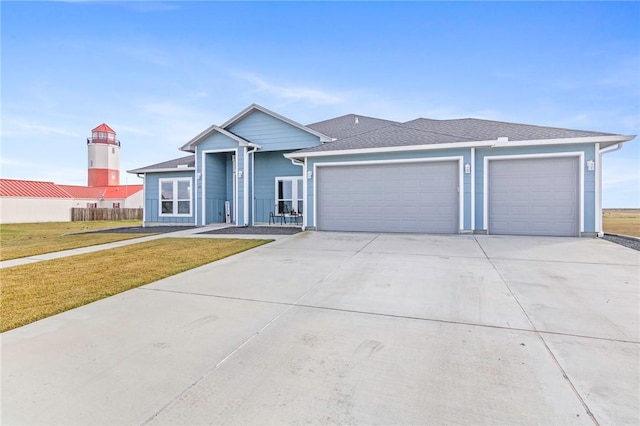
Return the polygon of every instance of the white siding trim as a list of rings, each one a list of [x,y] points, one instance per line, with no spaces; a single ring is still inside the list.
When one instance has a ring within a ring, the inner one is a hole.
[[[146,219],[147,215],[146,202],[146,174],[143,174],[143,191],[142,189],[143,195],[143,215],[142,228],[146,227]]]
[[[201,194],[202,203],[201,210],[201,218],[200,225],[205,226],[206,208],[206,160],[206,154],[213,153],[231,153],[235,154],[235,168],[236,172],[232,178],[236,181],[234,186],[237,190],[237,173],[238,149],[220,149],[218,150],[205,150],[201,151],[202,155],[201,162],[202,169],[201,176],[202,185]],[[237,225],[237,209],[238,205],[237,198],[237,191],[233,191],[232,197],[234,198],[234,210],[232,223],[235,221]],[[197,168],[197,158],[196,160],[196,170],[195,177],[197,182],[197,175],[199,170]],[[195,220],[197,226],[197,219],[196,221]]]
[[[243,211],[243,217],[244,217],[243,221],[243,225],[247,227],[249,220],[249,200],[248,196],[249,186],[249,180],[247,174],[247,169],[249,168],[248,159],[248,151],[247,147],[244,147],[243,160]]]
[[[475,231],[475,148],[471,148],[470,159],[471,172],[470,181],[470,191],[471,189],[470,206],[471,214],[470,223],[471,231]]]
[[[195,206],[193,200],[194,190],[193,192],[194,178],[192,177],[173,177],[169,178],[158,178],[158,190],[159,194],[158,205],[159,208],[158,213],[158,217],[192,217],[195,213]],[[190,188],[189,193],[189,203],[190,211],[188,214],[172,213],[162,213],[162,182],[172,182],[174,186],[172,190],[174,198],[171,199],[175,203],[174,207],[174,211],[177,211],[178,207],[179,197],[177,196],[178,192],[178,181],[189,181]]]
[[[603,229],[602,222],[602,205],[601,168],[602,160],[600,152],[600,144],[596,143],[594,148],[595,174],[595,228],[594,230],[597,236],[602,236]]]
[[[462,148],[483,147],[501,148],[531,146],[558,145],[563,145],[593,143],[607,143],[612,144],[626,142],[635,138],[635,135],[611,135],[607,136],[596,136],[569,138],[516,141],[511,141],[503,142],[498,140],[494,140],[467,142],[461,142],[421,145],[352,149],[308,152],[293,152],[285,155],[286,158],[298,158],[314,157],[337,156],[359,154],[398,152],[425,151]]]
[[[526,159],[545,158],[574,157],[578,157],[579,167],[579,233],[584,233],[584,151],[576,152],[549,153],[539,154],[507,155],[484,156],[483,179],[483,227],[487,234],[491,234],[488,228],[488,185],[489,161],[498,160]]]
[[[459,230],[464,229],[464,203],[463,168],[464,156],[451,156],[449,157],[419,158],[415,159],[372,160],[336,162],[330,162],[314,163],[313,168],[313,190],[314,203],[313,226],[317,227],[317,170],[319,167],[332,166],[352,166],[365,165],[388,164],[417,163],[446,162],[457,161],[459,170],[458,174],[459,224]]]
[[[308,205],[307,201],[308,193],[308,181],[307,172],[308,168],[307,159],[305,157],[303,165],[303,225],[302,230],[304,231],[308,225]]]

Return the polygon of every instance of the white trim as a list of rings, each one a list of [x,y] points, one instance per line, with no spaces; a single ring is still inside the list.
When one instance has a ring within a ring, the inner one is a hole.
[[[142,227],[144,228],[146,225],[147,210],[146,207],[146,174],[143,174],[143,216]]]
[[[298,200],[303,202],[303,224],[304,222],[304,217],[306,210],[304,199],[304,183],[305,177],[297,175],[289,175],[287,176],[276,176],[274,179],[274,203],[275,201],[274,209],[275,209],[274,213],[277,213],[278,199],[278,181],[292,181],[292,207],[298,212],[297,204]],[[298,198],[298,180],[302,180],[303,184],[303,195],[302,199]],[[296,201],[295,208],[294,207],[294,200]],[[303,166],[302,163],[298,165]],[[294,181],[296,181],[294,186]]]
[[[470,164],[471,168],[470,175],[471,173],[470,180],[470,191],[471,189],[470,206],[471,214],[470,221],[470,225],[471,231],[475,231],[475,170],[476,166],[475,161],[475,148],[471,148],[470,159]]]
[[[245,147],[249,146],[257,148],[260,148],[260,146],[225,130],[216,125],[212,125],[199,134],[181,147],[180,150],[188,152],[194,152],[195,147],[202,142],[206,138],[215,132],[217,132],[237,142],[240,146]]]
[[[396,152],[427,151],[460,148],[485,147],[498,148],[549,145],[563,145],[593,143],[601,142],[606,143],[626,142],[635,138],[635,135],[610,135],[608,136],[596,136],[572,138],[550,139],[519,141],[510,141],[504,142],[502,139],[470,142],[461,142],[421,145],[416,145],[389,147],[365,148],[339,150],[306,152],[294,152],[285,154],[285,158],[298,158],[315,157],[334,156]]]
[[[459,216],[459,232],[464,229],[464,158],[463,156],[450,156],[448,157],[420,158],[410,159],[374,160],[355,161],[333,162],[328,162],[314,163],[313,168],[313,195],[314,199],[313,204],[313,226],[317,227],[317,174],[319,167],[340,166],[352,166],[371,165],[394,164],[419,163],[445,162],[458,161],[458,170]]]
[[[196,171],[195,167],[185,167],[177,168],[172,168],[150,169],[140,169],[127,171],[127,173],[135,174],[148,173],[158,173],[169,172],[192,171]]]
[[[159,195],[158,204],[159,209],[158,212],[158,217],[193,217],[195,212],[193,201],[193,177],[173,177],[169,178],[158,178],[158,187]],[[175,212],[179,209],[178,184],[181,181],[189,181],[189,213],[162,213],[162,184],[165,182],[172,182],[172,192],[173,192],[171,201],[174,203],[173,210]]]
[[[243,158],[243,192],[243,218],[244,216],[243,225],[247,227],[249,220],[249,200],[248,196],[249,186],[249,180],[247,174],[247,169],[249,168],[248,159],[248,151],[247,147],[244,147]]]
[[[579,234],[584,232],[584,151],[578,151],[576,152],[564,152],[554,153],[532,154],[506,155],[485,156],[483,163],[483,229],[490,235],[490,231],[488,225],[488,204],[489,194],[488,187],[489,161],[497,160],[534,159],[568,157],[578,157],[579,167],[579,230]]]
[[[253,103],[248,107],[243,110],[224,123],[220,127],[224,129],[234,124],[242,119],[253,111],[256,110],[260,111],[277,119],[315,136],[319,137],[321,142],[328,142],[332,140],[331,138],[319,132],[307,127],[288,118],[267,109],[257,104]]]
[[[595,212],[594,210],[595,218],[595,230],[596,234],[601,237],[601,233],[603,232],[602,225],[602,219],[601,180],[601,165],[602,161],[600,151],[600,144],[596,143],[594,147],[595,177]]]
[[[292,152],[284,155],[287,159],[295,158],[296,159],[313,157],[337,156],[359,154],[372,154],[381,153],[402,152],[425,151],[445,149],[460,149],[472,147],[491,147],[496,143],[495,139],[490,141],[469,142],[420,145],[413,145],[389,147],[351,149],[343,150],[308,152]]]
[[[303,232],[306,229],[308,221],[308,216],[307,212],[308,206],[307,200],[308,194],[308,186],[307,169],[308,165],[305,157],[303,165],[303,224],[302,228]]]
[[[234,181],[232,193],[233,203],[233,216],[231,222],[235,221],[237,226],[237,189],[236,191],[237,185],[237,164],[238,152],[237,148],[232,148],[230,149],[204,150],[201,151],[201,165],[202,169],[201,176],[201,197],[202,201],[201,212],[201,218],[200,225],[205,227],[206,217],[206,154],[223,153],[231,153],[235,155],[234,160],[236,164],[234,168],[235,170],[232,177]],[[196,160],[196,167],[197,165],[197,158]],[[196,219],[196,225],[198,222]],[[226,176],[225,181],[226,183]]]

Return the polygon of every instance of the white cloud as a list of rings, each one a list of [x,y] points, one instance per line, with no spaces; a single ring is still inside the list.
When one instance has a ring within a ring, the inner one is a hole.
[[[291,85],[280,85],[269,82],[263,78],[251,73],[237,73],[235,76],[247,81],[255,86],[255,91],[264,93],[289,101],[304,101],[319,105],[329,105],[338,104],[344,102],[344,95],[340,93],[335,93],[311,87],[306,87]]]
[[[35,122],[31,119],[27,118],[8,115],[4,115],[2,118],[1,137],[18,136],[25,138],[33,137],[54,136],[82,137],[81,135],[63,128],[57,127],[42,123]]]

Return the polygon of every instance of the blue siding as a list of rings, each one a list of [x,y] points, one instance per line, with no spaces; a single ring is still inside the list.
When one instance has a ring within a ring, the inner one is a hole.
[[[192,196],[191,217],[168,217],[159,215],[160,208],[159,203],[159,180],[167,178],[180,178],[189,177],[193,179],[192,182],[195,182],[193,171],[180,171],[182,172],[148,173],[145,176],[145,191],[144,214],[144,220],[145,224],[155,223],[178,224],[191,225],[195,224],[195,207],[194,184],[191,185]]]
[[[483,197],[484,175],[484,156],[513,155],[546,154],[569,152],[584,152],[584,161],[595,160],[595,146],[592,144],[577,144],[575,145],[563,145],[502,148],[484,148],[476,150],[475,179],[476,192],[475,205],[475,225],[478,230],[483,229],[483,218],[484,202]],[[595,232],[595,171],[587,171],[585,166],[584,171],[584,190],[583,194],[584,224],[584,232]]]
[[[207,154],[205,158],[206,169],[205,167],[206,175],[204,176],[206,189],[205,198],[205,212],[206,210],[205,224],[225,222],[224,203],[227,199],[226,194],[227,153],[221,153],[219,154]]]
[[[241,120],[228,128],[229,131],[249,141],[261,145],[261,151],[272,151],[293,150],[307,148],[319,145],[320,141],[318,137],[271,116],[257,110],[252,112]]]
[[[259,151],[255,154],[254,207],[254,222],[268,222],[269,218],[269,212],[274,211],[275,203],[275,178],[289,176],[302,176],[302,166],[296,166],[289,160],[283,157],[284,152],[263,152]]]

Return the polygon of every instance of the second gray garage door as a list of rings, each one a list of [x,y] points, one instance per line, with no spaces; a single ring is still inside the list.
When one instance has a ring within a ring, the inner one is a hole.
[[[488,225],[490,234],[573,236],[579,236],[579,165],[577,157],[561,157],[557,158],[539,158],[489,161],[489,184]]]
[[[316,188],[317,216],[317,226],[319,230],[347,231],[445,233],[458,233],[459,223],[458,162],[454,161],[432,162],[331,166],[318,167]]]

